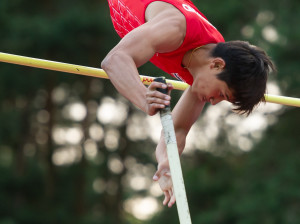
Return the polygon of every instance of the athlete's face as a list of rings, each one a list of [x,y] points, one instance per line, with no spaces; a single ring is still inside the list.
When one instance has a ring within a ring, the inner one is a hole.
[[[195,79],[192,85],[192,92],[197,95],[198,99],[205,102],[209,102],[213,105],[214,105],[224,100],[231,102],[233,101],[233,93],[232,91],[225,82],[218,79],[216,75],[220,73],[221,72],[216,69],[207,69],[205,72],[205,70],[200,72]]]

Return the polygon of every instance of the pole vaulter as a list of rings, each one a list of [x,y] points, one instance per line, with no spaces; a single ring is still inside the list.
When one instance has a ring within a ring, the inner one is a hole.
[[[170,107],[160,110],[160,115],[164,133],[165,142],[167,147],[167,151],[171,172],[175,195],[177,202],[177,207],[179,218],[181,224],[191,224],[191,219],[185,189],[177,145],[173,122]],[[92,77],[110,79],[104,71],[104,70],[95,68],[46,60],[10,54],[0,52],[0,62],[2,62],[20,65],[57,71],[88,76]],[[266,102],[274,103],[291,106],[300,107],[300,99],[296,98],[265,94],[265,98]],[[158,78],[140,75],[140,79],[145,85],[149,85],[154,81],[171,83],[176,90],[184,90],[190,85],[179,81],[165,79],[164,77]],[[160,89],[158,90],[162,92],[168,90]]]

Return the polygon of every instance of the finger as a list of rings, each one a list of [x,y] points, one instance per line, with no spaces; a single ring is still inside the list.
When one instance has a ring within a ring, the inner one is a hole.
[[[168,90],[169,89],[174,89],[173,85],[171,84],[173,83],[167,83]]]
[[[170,104],[170,100],[166,100],[164,97],[163,99],[156,97],[152,96],[154,97],[148,97],[147,95],[146,100],[148,104],[151,104],[165,105],[169,105]]]
[[[156,90],[148,90],[146,93],[146,99],[150,99],[152,98],[164,100],[170,101],[171,97],[168,95],[160,92]]]
[[[164,191],[165,199],[164,197],[163,205],[167,205],[168,201],[169,203],[170,197],[169,192],[168,191]]]
[[[171,201],[172,197],[173,199],[173,193],[171,188],[169,191],[168,189],[169,196],[170,194],[170,199],[168,205],[168,207],[171,207],[172,206]]]
[[[157,114],[157,113],[159,110],[155,108],[148,107],[148,109],[147,113],[149,116],[153,116],[153,115]]]
[[[171,177],[171,173],[168,171],[164,173],[165,176],[170,177]]]
[[[154,179],[155,181],[159,179],[162,175],[164,175],[168,177],[172,176],[171,175],[169,166],[168,161],[167,162],[159,163],[157,169],[157,170],[154,175],[153,177],[153,181]]]
[[[175,203],[176,201],[175,194],[172,194],[171,198],[168,204],[168,207],[172,207]]]
[[[154,90],[158,89],[156,88],[166,89],[168,87],[167,84],[159,82],[157,82],[153,81],[149,86],[148,88],[153,91]]]
[[[153,179],[154,181],[158,181],[160,177],[160,171],[158,171],[160,170],[156,171],[155,175],[154,173]]]
[[[148,111],[155,111],[155,112],[162,108],[165,108],[167,106],[163,104],[159,104],[153,103],[155,104],[149,104],[148,107]]]
[[[172,189],[168,190],[168,192],[170,196],[170,200],[172,198],[173,194]]]
[[[169,87],[172,91],[173,87],[172,84],[166,84],[158,82],[153,82],[149,85],[148,90],[148,92],[146,94],[152,95],[159,98],[167,100],[170,100],[170,98],[169,94],[165,94],[164,94],[159,91],[157,91],[158,88],[163,89],[168,89],[168,93],[169,93]],[[153,95],[154,94],[156,95]]]
[[[153,180],[157,181],[158,180],[161,178],[161,175],[165,175],[165,173],[168,173],[166,172],[164,173],[163,171],[166,169],[164,166],[158,166],[158,168],[153,177]]]
[[[171,83],[167,83],[168,89],[168,95],[170,95],[172,90],[174,89],[173,85]]]

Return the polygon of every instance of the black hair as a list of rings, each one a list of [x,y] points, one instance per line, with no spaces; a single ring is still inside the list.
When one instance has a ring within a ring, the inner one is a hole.
[[[234,111],[243,114],[249,115],[257,104],[265,101],[264,95],[266,91],[266,85],[268,76],[271,71],[277,71],[269,56],[261,49],[244,41],[228,41],[230,42],[218,43],[212,51],[212,56],[222,58],[225,62],[225,67],[221,73],[217,75],[217,78],[227,83],[228,87],[232,90],[234,99],[233,104],[235,106]]]

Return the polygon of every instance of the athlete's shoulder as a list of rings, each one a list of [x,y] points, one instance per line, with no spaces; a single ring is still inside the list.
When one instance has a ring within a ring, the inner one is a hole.
[[[169,3],[165,1],[153,1],[155,2],[151,2],[147,7],[145,13],[145,17],[146,21],[149,21],[154,18],[158,16],[164,15],[166,19],[167,19],[171,22],[172,20],[170,19],[174,19],[178,21],[182,20],[183,22],[185,21],[185,17],[184,16],[179,9],[172,4]]]
[[[173,6],[167,3],[159,1],[155,1],[148,6],[146,10],[146,22],[145,27],[147,27],[147,38],[155,41],[156,48],[159,53],[174,51],[176,49],[181,45],[184,39],[186,31],[186,23],[185,18],[179,10]]]

